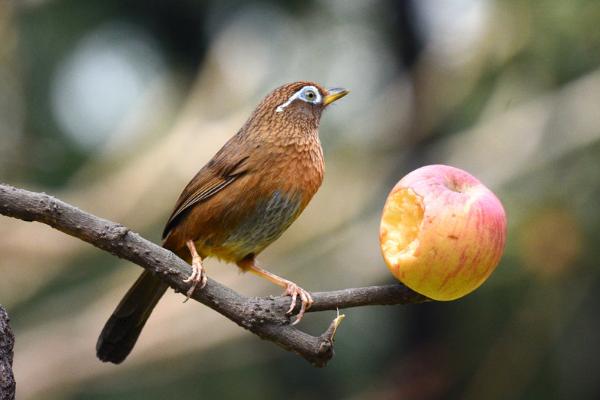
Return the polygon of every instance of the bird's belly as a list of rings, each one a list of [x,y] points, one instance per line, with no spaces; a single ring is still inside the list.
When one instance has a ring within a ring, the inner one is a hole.
[[[217,248],[213,249],[216,256],[222,258],[239,260],[250,254],[257,254],[281,235],[301,213],[302,196],[286,194],[281,191],[275,191],[270,197],[257,203],[252,212],[246,215],[228,234]]]

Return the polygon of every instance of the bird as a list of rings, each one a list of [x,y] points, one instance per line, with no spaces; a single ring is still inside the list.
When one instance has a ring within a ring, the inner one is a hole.
[[[348,90],[340,88],[328,89],[314,82],[301,81],[282,85],[271,92],[261,101],[244,124],[200,170],[183,189],[164,228],[162,246],[192,265],[192,273],[184,282],[190,283],[186,301],[196,289],[200,290],[207,284],[207,277],[202,261],[210,256],[236,265],[244,272],[252,272],[283,288],[284,294],[291,297],[288,314],[292,313],[299,299],[301,307],[293,324],[298,323],[313,302],[310,293],[291,281],[263,269],[257,261],[257,256],[281,235],[299,216],[322,184],[324,173],[324,159],[318,131],[322,112],[332,103],[348,94]],[[96,345],[97,356],[101,361],[119,364],[129,355],[152,311],[169,286],[151,272],[145,270],[126,293],[102,329]]]

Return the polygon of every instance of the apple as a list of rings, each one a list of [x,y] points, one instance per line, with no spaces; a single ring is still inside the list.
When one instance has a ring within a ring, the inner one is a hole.
[[[499,262],[505,246],[507,221],[503,206],[494,193],[466,171],[446,165],[428,165],[410,172],[397,183],[388,196],[383,211],[380,228],[380,245],[386,264],[394,276],[409,288],[434,300],[452,300],[462,297],[476,289],[489,277]]]

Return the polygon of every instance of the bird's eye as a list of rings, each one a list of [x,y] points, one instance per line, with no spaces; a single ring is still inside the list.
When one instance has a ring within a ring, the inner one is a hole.
[[[316,98],[317,97],[316,93],[312,90],[307,90],[305,93],[305,95],[306,99],[310,101],[314,101]]]
[[[313,105],[322,103],[322,96],[320,92],[316,87],[312,86],[305,86],[292,95],[285,103],[281,104],[276,108],[276,112],[283,112],[294,100],[299,99],[305,102]]]

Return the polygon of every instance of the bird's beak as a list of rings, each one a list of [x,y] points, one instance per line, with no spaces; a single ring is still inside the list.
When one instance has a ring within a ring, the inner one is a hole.
[[[349,92],[348,90],[341,88],[331,88],[333,89],[328,89],[328,94],[324,97],[323,101],[323,105],[326,106],[332,103],[348,94]]]

